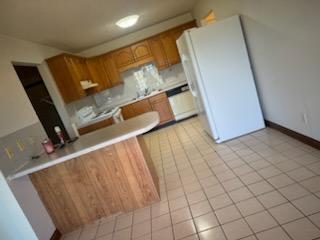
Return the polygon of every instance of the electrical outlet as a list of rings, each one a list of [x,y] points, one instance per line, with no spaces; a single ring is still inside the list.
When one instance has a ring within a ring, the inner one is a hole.
[[[4,149],[9,159],[12,159],[14,157],[14,153],[12,149],[13,148],[7,147]]]
[[[22,153],[25,149],[25,146],[23,142],[21,141],[23,140],[17,139],[16,143],[18,147],[18,148]]]

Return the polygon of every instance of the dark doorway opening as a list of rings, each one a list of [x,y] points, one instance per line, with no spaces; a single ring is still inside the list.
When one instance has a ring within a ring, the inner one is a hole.
[[[54,126],[59,126],[67,140],[69,138],[68,134],[52,100],[47,89],[39,72],[36,66],[13,66],[27,94],[38,117],[48,136],[54,144],[58,144],[60,142],[54,130]]]

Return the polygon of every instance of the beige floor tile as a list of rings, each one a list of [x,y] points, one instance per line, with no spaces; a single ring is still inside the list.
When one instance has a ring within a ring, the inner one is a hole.
[[[156,231],[167,227],[171,226],[171,219],[170,214],[167,214],[160,216],[156,218],[152,219],[152,231]]]
[[[133,239],[136,240],[151,240],[152,239],[151,234],[151,233],[146,235]]]
[[[301,211],[306,215],[310,215],[315,213],[320,212],[320,199],[316,197],[313,195],[309,195],[304,197],[293,201],[292,203]]]
[[[237,178],[236,178],[223,182],[222,183],[222,184],[226,191],[232,191],[239,188],[243,187],[245,185]]]
[[[189,207],[184,207],[186,208],[182,208],[173,212],[171,212],[171,216],[173,224],[185,221],[186,220],[188,220],[192,218],[192,217]]]
[[[188,204],[187,200],[185,196],[183,196],[176,199],[172,200],[169,201],[169,203],[170,211],[174,211],[178,209],[183,208],[187,206],[188,206]]]
[[[130,240],[131,238],[131,230],[132,232],[131,228],[128,228],[118,231],[115,232],[113,238],[113,240]]]
[[[243,216],[247,216],[264,210],[264,208],[262,204],[255,198],[250,198],[252,199],[245,200],[240,202],[236,204],[238,208]]]
[[[298,219],[303,217],[303,214],[298,210],[290,203],[286,203],[279,206],[272,208],[269,209],[269,211],[274,218],[281,224],[282,224]]]
[[[302,167],[304,168],[299,168],[292,171],[286,173],[291,177],[291,178],[297,181],[301,181],[312,177],[316,175],[315,174],[306,168]]]
[[[115,230],[118,230],[126,228],[131,226],[132,225],[133,215],[131,214],[127,214],[129,215],[122,216],[117,218],[116,223]]]
[[[238,176],[242,176],[249,173],[254,171],[250,166],[246,164],[246,165],[241,166],[233,169],[234,173]]]
[[[268,230],[262,232],[257,234],[258,239],[261,240],[290,240],[289,236],[286,233],[286,232],[279,227],[278,227]]]
[[[320,191],[320,177],[318,176],[311,178],[303,181],[299,183],[301,184],[307,189],[312,192],[314,193]]]
[[[266,211],[258,213],[248,216],[245,218],[248,223],[253,230],[253,231],[257,233],[258,232],[274,227],[278,225],[277,223],[270,214]]]
[[[174,239],[173,235],[173,231],[172,227],[167,227],[169,228],[162,229],[158,231],[154,232],[152,232],[152,240],[164,240],[164,239],[168,240],[172,240]]]
[[[310,215],[309,218],[314,224],[320,228],[320,213],[315,213],[317,214]]]
[[[222,194],[226,192],[225,191],[221,184],[216,184],[216,185],[206,188],[204,188],[204,191],[207,197],[208,198],[212,198],[214,197]]]
[[[289,161],[282,162],[278,164],[276,164],[276,167],[280,169],[281,171],[288,172],[292,170],[296,169],[300,167],[301,166],[293,161],[289,160]]]
[[[265,178],[269,178],[275,176],[276,176],[282,173],[279,169],[273,166],[271,166],[258,170],[258,173]]]
[[[215,227],[219,225],[219,223],[214,213],[212,212],[206,214],[196,218],[194,218],[194,222],[196,227],[199,233],[200,232],[206,230],[210,228]]]
[[[257,196],[262,194],[265,193],[273,191],[274,189],[269,183],[265,181],[260,181],[262,182],[253,183],[255,184],[248,185],[248,187],[253,193],[254,194]]]
[[[98,228],[96,236],[98,237],[112,233],[114,230],[115,225],[115,221],[111,221],[113,222],[107,222],[99,225]]]
[[[133,224],[135,224],[146,221],[146,220],[150,220],[151,218],[151,211],[150,207],[146,207],[146,208],[139,209],[134,211],[133,216]]]
[[[246,237],[252,234],[252,232],[249,227],[247,223],[242,219],[236,221],[222,225],[222,227],[226,235],[228,240],[235,240]]]
[[[262,204],[267,208],[270,208],[287,202],[287,201],[279,192],[275,191],[267,193],[261,195],[257,197]]]
[[[189,220],[184,222],[183,222],[173,225],[173,227],[175,239],[181,239],[186,237],[190,235],[192,235],[196,233],[196,228],[195,228],[193,220]]]
[[[199,233],[200,240],[226,240],[225,236],[221,228],[222,227],[217,227],[210,229]]]
[[[197,217],[204,214],[212,211],[212,209],[209,202],[207,200],[191,205],[190,206],[191,212],[193,217]]]
[[[318,237],[320,237],[320,230],[314,226],[311,222],[311,221],[306,218],[303,218],[287,224],[283,225],[284,228],[292,238],[294,240],[309,240],[314,239]]]
[[[210,204],[214,210],[218,210],[219,209],[227,206],[233,204],[232,200],[230,198],[227,194],[222,194],[213,198],[209,199]]]
[[[263,179],[260,175],[255,172],[253,172],[240,176],[241,181],[248,185],[249,184],[251,184],[259,182],[263,180]]]
[[[193,204],[200,202],[207,199],[206,195],[205,194],[202,190],[188,194],[187,195],[187,199],[190,205]]]
[[[292,184],[283,188],[278,189],[282,195],[286,197],[289,200],[294,200],[301,197],[308,195],[309,195],[309,192],[302,187],[298,184]]]
[[[199,238],[197,234],[195,234],[190,236],[189,236],[182,239],[183,240],[199,240]]]
[[[95,238],[98,228],[98,226],[92,226],[82,230],[80,235],[79,240],[91,240]]]
[[[239,189],[238,189],[230,192],[229,195],[231,199],[235,202],[237,202],[248,199],[254,196],[252,194],[247,188],[248,187],[244,187]]]
[[[151,210],[151,214],[153,219],[154,218],[160,216],[169,212],[169,206],[168,202],[164,201],[166,202],[161,202],[153,204]]]
[[[294,183],[294,181],[284,174],[280,174],[280,175],[272,177],[267,179],[267,181],[273,185],[276,189],[283,187],[284,187],[293,183]]]
[[[133,225],[132,234],[132,238],[134,239],[145,235],[151,233],[151,222],[149,219],[148,221],[142,222],[135,225]]]
[[[235,205],[230,205],[230,206],[220,209],[216,211],[215,212],[216,215],[220,223],[223,224],[236,220],[242,217],[240,213],[236,207]]]

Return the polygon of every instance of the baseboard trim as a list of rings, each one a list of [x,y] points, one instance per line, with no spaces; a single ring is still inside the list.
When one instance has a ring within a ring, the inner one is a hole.
[[[51,240],[59,240],[62,236],[61,232],[57,229],[56,229],[50,239]]]
[[[267,126],[275,129],[302,142],[308,145],[320,150],[320,141],[317,140],[304,135],[294,131],[285,127],[270,121],[266,120],[265,121],[265,122]]]

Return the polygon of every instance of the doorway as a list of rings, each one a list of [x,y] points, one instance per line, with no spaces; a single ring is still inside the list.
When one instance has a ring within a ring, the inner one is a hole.
[[[37,115],[48,136],[54,144],[58,144],[60,141],[55,132],[53,128],[58,125],[61,129],[66,139],[69,139],[69,136],[53,102],[46,87],[37,67],[33,66],[18,66],[14,65],[14,68],[26,92]]]

